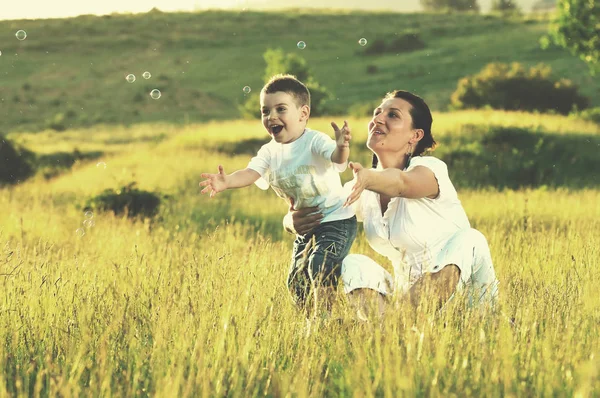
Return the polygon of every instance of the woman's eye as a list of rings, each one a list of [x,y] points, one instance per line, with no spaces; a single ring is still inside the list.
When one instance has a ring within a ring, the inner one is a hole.
[[[278,112],[283,112],[287,109],[284,108],[278,108]]]
[[[397,117],[397,114],[395,112],[391,112],[387,115],[390,117]]]

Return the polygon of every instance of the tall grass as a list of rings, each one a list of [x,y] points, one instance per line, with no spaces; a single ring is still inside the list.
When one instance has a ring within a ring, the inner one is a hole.
[[[0,396],[14,395],[173,396],[283,396],[451,396],[591,396],[600,389],[600,340],[596,329],[600,318],[600,300],[596,291],[600,278],[600,193],[597,188],[463,189],[458,192],[473,225],[488,237],[501,287],[499,312],[483,318],[452,303],[441,314],[426,310],[415,315],[404,308],[389,311],[382,324],[317,320],[308,324],[289,299],[285,284],[293,236],[282,233],[281,220],[288,206],[271,192],[263,192],[254,187],[222,193],[212,199],[199,195],[198,174],[224,163],[229,171],[246,165],[249,154],[227,155],[224,148],[237,140],[260,139],[264,133],[253,123],[234,122],[192,126],[184,129],[148,125],[117,130],[112,138],[131,136],[131,142],[116,143],[105,160],[107,169],[96,167],[96,161],[79,163],[70,171],[50,181],[38,178],[0,192]],[[75,232],[86,218],[78,204],[107,187],[134,180],[143,188],[172,194],[155,220],[134,220],[101,213],[94,214],[95,225],[79,237]],[[72,131],[66,136],[73,147],[89,141],[89,151],[104,147],[102,132]],[[351,252],[368,254],[388,268],[387,261],[371,252],[361,234]],[[527,116],[470,114],[469,122],[479,119],[521,120]],[[545,128],[561,130],[566,120],[542,120]],[[439,115],[440,126],[465,126],[449,116]],[[327,120],[313,120],[313,127],[327,129]],[[577,125],[593,136],[598,132],[588,125]],[[136,138],[164,135],[160,142]],[[355,145],[365,141],[357,127]],[[36,141],[23,134],[12,139],[29,139],[33,148]],[[575,134],[566,128],[558,134]],[[367,120],[355,120],[355,125],[363,125]],[[528,123],[539,123],[533,115]]]

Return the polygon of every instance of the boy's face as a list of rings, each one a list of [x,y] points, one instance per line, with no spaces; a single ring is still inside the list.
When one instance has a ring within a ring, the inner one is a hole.
[[[268,94],[261,93],[261,108],[262,122],[265,128],[272,137],[279,143],[289,143],[294,141],[301,136],[305,128],[310,113],[310,109],[307,105],[299,106],[290,94],[283,92],[276,92]]]

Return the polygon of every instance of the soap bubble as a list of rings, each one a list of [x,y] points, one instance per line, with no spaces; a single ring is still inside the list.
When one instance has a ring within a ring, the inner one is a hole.
[[[94,220],[85,220],[83,223],[84,227],[89,229],[90,228],[94,226],[95,226],[95,224]]]
[[[85,230],[82,228],[78,228],[76,231],[76,235],[79,237],[83,237],[85,234]]]
[[[302,49],[306,48],[306,43],[304,41],[300,41],[297,43],[297,47],[300,49]]]
[[[135,81],[136,79],[135,75],[131,74],[129,74],[126,76],[126,80],[130,83],[136,82]]]
[[[156,89],[153,89],[150,94],[151,98],[155,99],[159,99],[160,98],[162,94],[161,94],[160,90]]]
[[[27,35],[27,33],[23,30],[18,30],[15,35],[17,39],[21,41],[26,39]]]
[[[367,43],[367,39],[365,38],[361,38],[362,39],[359,39],[358,43],[360,44],[358,45],[365,46]]]
[[[98,162],[96,166],[97,168],[106,169],[107,166],[105,162]]]
[[[94,216],[92,211],[86,211],[84,214],[85,218],[88,219],[92,219],[93,217]]]
[[[247,94],[251,92],[251,87],[249,86],[244,86],[243,91],[243,92]]]
[[[142,75],[144,79],[149,79],[151,77],[151,73],[147,71],[145,71]]]

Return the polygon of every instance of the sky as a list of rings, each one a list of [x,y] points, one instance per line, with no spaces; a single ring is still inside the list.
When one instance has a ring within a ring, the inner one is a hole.
[[[84,14],[92,14],[101,15],[113,13],[135,13],[146,12],[155,7],[163,11],[190,11],[211,8],[220,8],[243,7],[247,0],[81,0],[77,1],[69,0],[1,0],[0,15],[0,20],[15,19],[25,19],[71,17]]]

